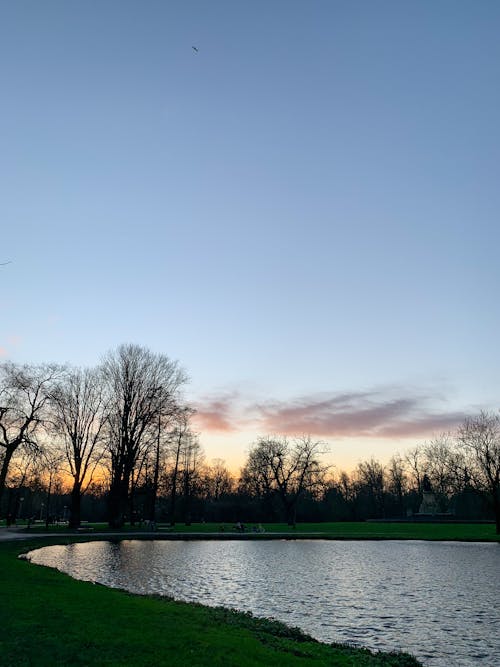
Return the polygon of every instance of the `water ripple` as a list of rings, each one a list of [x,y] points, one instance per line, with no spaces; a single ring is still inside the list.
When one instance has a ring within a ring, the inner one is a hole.
[[[377,650],[404,650],[412,653],[430,667],[494,667],[500,654],[500,614],[498,603],[500,572],[500,546],[495,544],[472,544],[412,542],[252,541],[197,542],[141,541],[126,540],[119,543],[98,542],[48,547],[31,552],[29,556],[33,562],[54,567],[75,577],[142,594],[155,593],[214,606],[222,605],[281,620],[301,628],[318,639],[329,642],[347,642]]]

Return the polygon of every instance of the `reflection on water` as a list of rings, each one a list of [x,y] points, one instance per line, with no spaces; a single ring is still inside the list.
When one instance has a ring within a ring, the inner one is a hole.
[[[117,543],[96,542],[42,548],[28,554],[32,562],[55,567],[75,577],[144,594],[154,593],[210,605],[222,605],[281,620],[300,627],[319,640],[349,642],[377,650],[403,650],[413,653],[426,665],[437,667],[493,666],[500,663],[500,609],[498,605],[500,573],[500,546],[496,544],[478,544],[395,541],[371,542],[351,541],[128,541]]]

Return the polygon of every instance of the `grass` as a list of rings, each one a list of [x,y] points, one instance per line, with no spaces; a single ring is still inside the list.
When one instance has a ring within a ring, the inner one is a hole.
[[[0,607],[0,661],[3,666],[21,667],[62,665],[111,666],[133,665],[138,667],[169,665],[186,667],[202,665],[281,666],[310,665],[386,667],[411,667],[420,663],[405,654],[374,654],[364,650],[316,642],[299,631],[277,622],[255,618],[247,614],[177,602],[165,598],[134,596],[127,593],[73,580],[66,575],[17,559],[17,554],[46,544],[97,538],[93,535],[69,535],[65,526],[50,526],[50,532],[60,533],[59,537],[29,539],[29,534],[45,533],[45,524],[36,524],[26,533],[27,541],[0,543],[0,586],[5,602]],[[264,524],[265,533],[252,533],[252,524],[248,525],[244,536],[260,539],[290,537],[319,539],[405,539],[430,540],[500,541],[493,524],[347,522],[339,523],[298,524],[294,530],[285,524]],[[204,523],[187,526],[177,523],[173,533],[181,538],[189,533],[201,533],[213,538],[242,536],[233,532],[233,524],[225,524],[222,534],[220,524]],[[87,524],[96,532],[135,533],[139,538],[146,528],[126,526],[123,531],[109,531],[106,524]],[[160,525],[157,536],[172,534],[166,525]]]
[[[0,543],[0,588],[5,602],[0,607],[0,660],[3,667],[86,666],[118,666],[131,665],[138,667],[170,665],[179,667],[214,666],[271,666],[411,667],[421,664],[406,654],[373,654],[365,650],[316,642],[299,631],[278,623],[219,608],[215,609],[156,597],[137,596],[85,582],[76,581],[58,571],[33,565],[17,558],[18,554],[46,544],[63,542],[62,538],[38,539],[29,541]]]
[[[500,541],[500,535],[495,534],[495,525],[490,523],[472,524],[449,523],[391,522],[337,522],[333,523],[317,523],[297,524],[295,529],[283,523],[264,524],[265,533],[252,533],[253,524],[248,525],[244,535],[259,538],[277,537],[284,534],[305,538],[338,539],[395,539],[481,541]],[[184,534],[191,533],[200,533],[222,537],[239,535],[233,531],[233,524],[224,524],[224,532],[221,532],[221,523],[194,523],[188,527],[178,522],[172,531],[166,524],[158,526],[158,536],[174,533]],[[144,533],[147,528],[138,526],[132,527],[127,526],[122,530],[110,531],[105,524],[88,524],[94,531],[115,532],[119,534],[125,532]],[[44,524],[38,524],[30,529],[31,533],[46,532]],[[67,527],[51,527],[50,532],[67,532]]]
[[[265,534],[252,533],[253,523],[247,527],[245,534],[253,536],[271,536],[277,534],[286,534],[301,537],[328,539],[401,539],[434,540],[489,541],[500,541],[500,535],[495,535],[495,526],[491,524],[417,523],[418,522],[398,523],[366,522],[337,522],[333,523],[317,523],[297,524],[295,529],[284,523],[264,524]],[[178,523],[175,527],[175,532],[184,533],[194,532],[209,533],[220,533],[220,524],[195,524],[188,526]],[[231,524],[225,524],[224,535],[233,528]],[[160,525],[159,534],[163,532]]]

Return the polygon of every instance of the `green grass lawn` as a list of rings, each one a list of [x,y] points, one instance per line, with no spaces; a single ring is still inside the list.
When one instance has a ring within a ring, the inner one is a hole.
[[[491,524],[416,523],[350,522],[336,522],[334,523],[316,523],[298,524],[293,528],[284,523],[262,524],[265,531],[262,536],[272,535],[278,533],[295,535],[299,537],[308,537],[335,539],[403,539],[484,541],[500,541],[500,536],[495,534],[495,526]],[[189,527],[179,523],[174,527],[175,532],[186,533],[192,532],[211,533],[220,533],[221,524],[193,524]],[[245,531],[246,535],[255,535],[252,531],[254,524],[248,524]],[[224,524],[224,533],[231,532],[233,528],[232,524]],[[162,527],[160,524],[158,533],[163,533]]]
[[[500,535],[495,534],[495,524],[485,523],[479,524],[404,522],[336,522],[328,523],[310,523],[298,524],[293,528],[284,523],[263,524],[264,533],[251,532],[255,524],[247,524],[244,535],[259,538],[268,538],[278,534],[286,534],[291,536],[330,539],[402,539],[435,540],[488,541],[500,541]],[[198,533],[218,535],[224,537],[238,535],[232,523],[193,523],[188,526],[178,522],[173,529],[166,524],[158,524],[157,536],[167,535],[171,533]],[[139,535],[147,531],[147,527],[138,525],[131,527],[127,524],[123,529],[111,531],[106,524],[87,524],[94,532],[135,533]],[[31,533],[46,533],[45,524],[37,524],[29,529]],[[65,533],[69,530],[63,526],[49,526],[49,532]]]
[[[321,644],[281,624],[230,611],[177,602],[164,598],[136,596],[90,583],[76,581],[57,571],[33,565],[17,558],[18,554],[46,544],[62,542],[62,538],[44,539],[39,538],[31,541],[0,543],[0,588],[3,600],[0,610],[0,661],[3,667],[86,666],[118,666],[131,665],[137,667],[170,665],[178,667],[213,666],[310,666],[411,667],[420,664],[411,657],[400,654],[372,654],[366,651]]]

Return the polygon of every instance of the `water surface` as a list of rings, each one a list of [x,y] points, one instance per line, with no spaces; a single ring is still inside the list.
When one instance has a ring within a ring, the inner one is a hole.
[[[430,667],[493,667],[500,664],[500,608],[499,604],[500,545],[492,544],[409,541],[179,541],[142,541],[126,540],[118,543],[96,542],[47,547],[29,553],[32,562],[55,567],[79,579],[89,580],[143,594],[153,593],[215,606],[221,605],[280,620],[299,627],[319,640],[347,642],[378,650],[404,650],[413,654]]]

